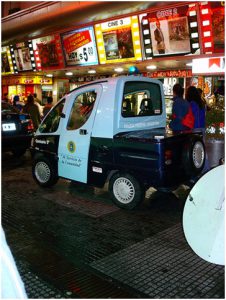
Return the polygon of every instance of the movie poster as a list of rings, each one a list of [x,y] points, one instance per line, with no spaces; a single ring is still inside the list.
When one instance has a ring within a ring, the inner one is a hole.
[[[13,46],[13,52],[15,64],[17,68],[17,71],[26,71],[33,70],[33,66],[32,65],[30,51],[28,42],[20,42],[22,43],[18,43]]]
[[[109,60],[114,59],[118,59],[119,57],[119,48],[117,36],[117,30],[103,33],[103,37],[105,50],[106,54],[106,59]]]
[[[141,52],[139,31],[138,16],[134,16],[115,20],[95,25],[95,31],[97,39],[98,52],[99,56],[100,63],[110,63],[137,60],[142,60]]]
[[[38,70],[39,69],[55,69],[59,68],[64,67],[63,60],[63,56],[61,48],[60,37],[59,35],[49,35],[51,36],[40,37],[42,38],[35,39],[32,41],[34,50],[35,52],[35,57]]]
[[[222,7],[222,3],[216,2],[211,2],[212,12],[212,27],[213,33],[212,31],[214,46],[214,50],[215,54],[217,52],[223,53],[224,52],[225,44],[225,11],[223,5]]]
[[[104,44],[106,56],[107,61],[108,60],[118,59],[129,58],[134,57],[134,52],[133,45],[131,28],[127,26],[127,28],[118,29],[113,31],[105,32],[103,34]]]
[[[177,55],[189,53],[193,53],[199,49],[199,44],[197,22],[197,17],[196,13],[189,15],[189,6],[184,6],[180,7],[177,7],[165,10],[156,11],[140,16],[143,39],[143,45],[146,59],[149,57],[156,56]],[[190,22],[192,22],[192,26],[190,26]]]
[[[9,73],[11,71],[8,57],[7,52],[2,52],[1,55],[1,73]]]
[[[94,65],[98,64],[97,52],[96,48],[94,32],[93,27],[87,27],[81,29],[75,30],[61,34],[61,39],[63,47],[63,50],[65,61],[66,66],[87,65]]]
[[[37,44],[38,52],[39,50],[39,55],[41,62],[42,65],[45,69],[45,67],[58,66],[59,64],[58,54],[56,50],[56,46],[54,42],[52,41],[44,45],[43,43]]]

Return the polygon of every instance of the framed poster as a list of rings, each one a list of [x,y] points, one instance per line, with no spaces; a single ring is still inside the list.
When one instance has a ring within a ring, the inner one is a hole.
[[[51,35],[32,40],[32,41],[37,68],[39,70],[49,70],[62,68],[64,67],[62,49],[61,50],[60,36],[56,34],[57,35]]]
[[[17,72],[25,71],[36,70],[36,65],[35,65],[33,49],[31,41],[25,41],[27,42],[23,42],[12,45],[11,44],[10,48],[14,69],[14,71]]]
[[[225,4],[222,2],[210,2],[212,15],[212,28],[213,42],[214,50],[213,48],[214,53],[224,53],[225,49]]]
[[[97,44],[100,64],[110,63],[114,63],[126,61],[138,60],[142,60],[140,41],[139,28],[138,19],[137,15],[132,17],[129,17],[110,21],[95,25],[95,31],[97,39]]]
[[[142,33],[144,58],[147,59],[153,57],[171,55],[179,55],[184,54],[195,53],[199,48],[199,39],[196,6],[193,4],[189,5],[183,6],[147,13],[140,16],[141,27]]]
[[[87,65],[94,65],[98,64],[97,52],[96,47],[95,40],[94,31],[93,27],[85,27],[87,28],[78,29],[68,32],[61,34],[61,39],[66,66]]]
[[[12,61],[10,53],[10,50],[8,46],[4,46],[6,47],[2,47],[1,52],[1,71],[2,75],[12,74],[14,73]]]

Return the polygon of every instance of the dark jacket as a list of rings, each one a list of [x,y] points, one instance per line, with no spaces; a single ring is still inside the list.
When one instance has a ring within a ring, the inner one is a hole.
[[[32,103],[27,103],[23,108],[22,112],[30,114],[35,130],[37,130],[38,126],[40,125],[41,119],[39,110],[37,105]]]

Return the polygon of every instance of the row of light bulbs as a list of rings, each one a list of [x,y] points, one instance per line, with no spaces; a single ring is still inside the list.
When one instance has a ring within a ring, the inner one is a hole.
[[[151,70],[155,70],[157,67],[154,65],[150,65],[146,67],[146,69]],[[124,71],[124,69],[120,67],[116,68],[115,67],[114,71],[120,73]],[[94,70],[88,70],[88,73],[91,74],[95,74],[96,72],[96,70],[92,69]],[[73,72],[69,72],[69,71],[64,74],[67,76],[73,76]],[[46,74],[47,77],[53,77],[53,74]],[[185,65],[189,66],[192,66],[192,63],[188,63]]]
[[[120,73],[124,71],[124,69],[120,67],[116,68],[115,67],[114,71]],[[157,67],[154,65],[150,65],[146,67],[148,69],[155,70]],[[94,70],[88,70],[88,73],[91,74],[95,74],[96,72],[96,70],[92,69]],[[73,72],[69,72],[69,71],[64,74],[67,76],[73,76]],[[53,74],[46,74],[47,77],[53,77]]]

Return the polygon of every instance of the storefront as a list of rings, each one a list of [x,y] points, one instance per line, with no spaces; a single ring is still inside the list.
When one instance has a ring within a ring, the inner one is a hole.
[[[43,87],[44,87],[44,91],[48,88],[49,91],[52,91],[52,78],[44,78],[40,76],[8,76],[2,78],[2,93],[8,93],[8,98],[9,96],[10,101],[12,101],[15,95],[19,95],[20,99],[20,100],[24,101],[29,94],[33,94],[36,93],[39,99],[41,99],[43,91]]]

